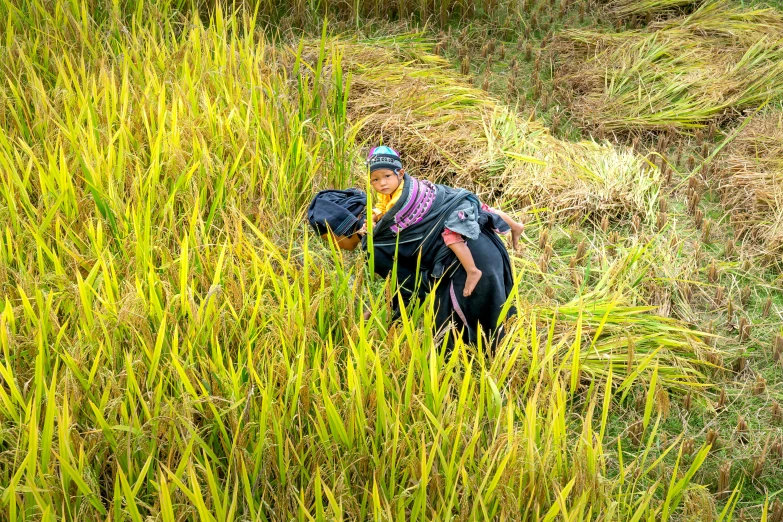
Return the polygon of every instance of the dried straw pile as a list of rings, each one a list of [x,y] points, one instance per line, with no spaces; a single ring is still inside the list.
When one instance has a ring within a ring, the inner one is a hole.
[[[761,243],[765,251],[774,252],[783,251],[783,112],[769,112],[756,118],[747,125],[725,150],[718,171],[720,191],[724,207],[731,215],[731,220],[740,237],[747,237]]]
[[[681,15],[687,11],[691,11],[703,3],[702,0],[609,0],[604,7],[604,11],[609,18],[620,19],[619,20],[637,17],[643,17],[649,22],[653,17],[657,19]]]
[[[470,188],[486,199],[514,198],[516,206],[536,205],[570,216],[584,216],[600,212],[614,217],[636,213],[651,217],[659,186],[659,172],[644,159],[629,150],[591,142],[571,143],[554,138],[539,121],[525,119],[490,97],[485,91],[472,87],[442,59],[432,53],[432,44],[415,36],[408,35],[367,42],[333,42],[342,47],[342,67],[352,74],[348,111],[350,120],[364,122],[357,140],[367,143],[385,143],[399,150],[410,171],[416,175]],[[318,52],[314,45],[310,54]]]
[[[681,132],[735,115],[738,111],[759,106],[767,100],[783,99],[783,15],[773,9],[743,9],[718,1],[706,3],[690,15],[654,23],[644,29],[611,34],[577,30],[561,33],[555,43],[553,56],[557,64],[559,95],[570,102],[573,113],[582,124],[602,132],[628,132],[648,130],[672,130]]]

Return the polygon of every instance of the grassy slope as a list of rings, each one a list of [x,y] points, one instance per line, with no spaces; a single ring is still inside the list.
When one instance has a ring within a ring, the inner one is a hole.
[[[692,215],[686,210],[686,173],[699,164],[702,140],[687,140],[682,159],[673,147],[666,151],[657,151],[654,143],[637,143],[637,150],[662,152],[681,174],[675,174],[666,192],[669,201],[668,228],[658,236],[656,230],[647,230],[642,239],[634,238],[628,222],[611,225],[605,234],[598,223],[584,223],[578,227],[531,222],[526,248],[517,253],[517,264],[525,269],[526,294],[531,300],[546,301],[553,290],[555,298],[549,302],[562,302],[574,296],[575,289],[564,274],[581,238],[602,250],[616,238],[622,238],[619,256],[630,246],[656,242],[660,253],[656,260],[672,269],[647,276],[651,285],[664,287],[672,294],[666,309],[677,308],[694,327],[720,336],[715,343],[734,354],[725,364],[730,369],[737,358],[746,357],[748,369],[736,376],[732,371],[717,372],[718,389],[692,400],[690,409],[683,408],[682,397],[672,402],[662,441],[681,435],[698,446],[713,428],[720,438],[699,476],[716,492],[720,465],[732,461],[731,485],[745,484],[740,506],[748,508],[748,516],[758,516],[765,497],[783,489],[783,477],[778,458],[768,457],[760,475],[753,476],[754,461],[783,436],[783,429],[772,419],[772,404],[783,402],[783,369],[772,358],[772,342],[783,321],[783,296],[778,265],[753,255],[754,245],[738,245],[732,257],[724,256],[726,242],[734,236],[718,200],[705,186],[699,207],[712,223],[708,243],[702,242],[703,232],[695,227]],[[533,2],[523,9],[498,18],[504,21],[480,20],[459,23],[446,28],[430,28],[430,34],[441,44],[442,54],[452,61],[455,70],[462,70],[466,55],[473,84],[516,106],[521,113],[543,118],[557,136],[576,141],[590,135],[569,122],[567,108],[552,98],[552,70],[543,52],[538,68],[534,63],[553,33],[562,28],[579,27],[613,29],[599,10],[588,7],[582,16],[579,2],[571,5],[559,17],[559,2],[551,6],[538,5],[537,24],[532,20]],[[547,278],[529,269],[540,263],[542,251],[538,246],[538,236],[545,228],[552,239],[555,255]],[[631,419],[640,415],[637,407],[629,403],[629,409],[617,408],[611,434],[627,439]],[[737,327],[740,315],[748,318],[753,326],[750,338],[740,343]],[[400,30],[371,21],[360,28],[366,34]],[[748,442],[740,442],[735,432],[740,415],[749,423]],[[684,307],[681,286],[673,277],[686,278],[691,282],[690,303]],[[719,280],[710,282],[707,270],[713,258],[720,269]],[[713,302],[717,286],[723,286],[726,297],[719,306]],[[720,388],[726,389],[727,407],[717,409]],[[726,299],[733,300],[735,311],[732,322],[728,321]],[[694,263],[693,244],[700,244],[703,252],[700,262]],[[772,299],[771,313],[764,318],[762,312],[767,297]],[[750,300],[743,305],[740,300],[743,288],[750,288]],[[752,393],[759,377],[765,381],[763,392]],[[695,164],[689,164],[687,156],[694,156]],[[600,253],[593,261],[601,264]]]
[[[771,453],[772,445],[783,442],[783,425],[772,415],[773,404],[783,402],[783,367],[772,359],[772,345],[783,321],[783,291],[778,262],[754,256],[755,246],[738,244],[730,257],[725,255],[727,241],[733,241],[733,232],[706,175],[702,175],[700,208],[712,226],[706,243],[685,203],[688,172],[700,164],[703,139],[687,140],[682,159],[674,148],[660,152],[653,143],[636,144],[639,149],[663,153],[678,171],[666,191],[669,205],[667,230],[654,238],[655,230],[648,230],[646,239],[661,244],[659,261],[672,267],[667,273],[658,273],[655,285],[673,288],[671,303],[679,303],[680,315],[696,328],[719,335],[715,342],[735,355],[723,363],[730,369],[740,357],[747,359],[747,367],[740,375],[728,370],[716,373],[718,388],[693,400],[687,410],[680,399],[673,401],[662,440],[683,436],[685,440],[691,439],[697,448],[711,430],[718,432],[719,441],[699,475],[716,492],[720,466],[731,461],[731,486],[743,484],[743,497],[739,504],[750,516],[757,517],[766,495],[776,495],[783,487],[780,457]],[[557,135],[574,141],[589,134],[569,122],[566,109],[552,98],[552,72],[542,56],[542,65],[535,69],[536,55],[544,48],[551,34],[562,28],[581,27],[612,29],[600,12],[588,8],[582,17],[577,3],[567,8],[563,17],[532,29],[529,11],[518,18],[512,31],[488,20],[456,25],[447,30],[430,30],[457,71],[462,69],[467,55],[473,84],[516,106],[520,112],[543,118]],[[529,228],[526,248],[517,253],[517,264],[528,268],[539,264],[542,252],[536,239],[544,228],[553,239],[555,255],[550,273],[561,275],[548,278],[537,275],[526,276],[527,294],[532,300],[548,300],[549,290],[555,290],[555,302],[571,299],[576,289],[563,277],[579,241],[584,238],[594,245],[612,244],[611,239],[622,238],[624,247],[646,243],[634,238],[629,225],[611,225],[605,234],[596,223],[586,223],[577,228],[534,223]],[[631,420],[641,414],[631,403],[628,409],[616,409],[611,434],[627,439]],[[749,318],[752,328],[748,340],[739,341],[739,317]],[[742,442],[736,431],[740,416],[748,423],[748,441]],[[674,276],[689,280],[691,297],[685,299]],[[718,281],[709,281],[709,266],[713,259],[720,269]],[[703,253],[699,262],[694,263],[693,244],[700,245]],[[720,304],[714,302],[717,287],[722,285],[725,297]],[[720,388],[726,390],[726,407],[718,407]],[[728,321],[727,302],[730,298],[735,310],[732,320]],[[753,470],[760,456],[767,455],[760,472]],[[762,315],[767,299],[773,300],[769,316]],[[743,289],[750,289],[748,302],[741,302]],[[487,53],[487,42],[495,49]],[[557,13],[556,4],[548,12]],[[721,140],[717,137],[710,150]]]

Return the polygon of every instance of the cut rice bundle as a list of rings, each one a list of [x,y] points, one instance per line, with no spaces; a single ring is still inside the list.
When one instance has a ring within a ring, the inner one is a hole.
[[[651,218],[660,183],[659,171],[642,157],[629,150],[591,142],[573,143],[554,138],[540,121],[522,118],[482,90],[472,87],[442,59],[431,54],[431,44],[414,35],[412,43],[401,44],[405,36],[367,42],[347,41],[331,43],[342,47],[342,66],[351,72],[351,88],[348,106],[350,120],[364,122],[358,138],[369,143],[384,143],[400,151],[411,174],[473,189],[484,198],[512,197],[518,205],[531,205],[572,217],[601,213],[617,216],[638,213]],[[312,56],[318,51],[314,44],[309,48]]]
[[[783,112],[769,112],[756,118],[745,127],[726,149],[719,170],[719,187],[724,208],[731,213],[732,221],[740,237],[745,237],[757,241],[769,252],[783,252]]]
[[[783,99],[783,16],[771,8],[750,10],[732,7],[723,2],[710,2],[690,15],[654,23],[642,30],[608,34],[591,31],[566,31],[559,36],[554,45],[554,56],[558,65],[558,94],[570,101],[572,114],[584,125],[603,133],[667,130],[682,132],[733,116],[739,111],[759,106],[768,100]]]
[[[605,6],[605,11],[609,17],[616,19],[627,19],[636,16],[650,16],[663,17],[680,14],[685,10],[691,9],[701,3],[702,0],[611,0]]]

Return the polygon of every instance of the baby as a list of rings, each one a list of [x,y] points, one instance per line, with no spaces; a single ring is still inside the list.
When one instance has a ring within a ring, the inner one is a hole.
[[[400,158],[396,151],[387,146],[380,146],[372,149],[367,161],[369,166],[371,187],[377,192],[377,200],[373,212],[373,223],[379,221],[387,211],[395,205],[403,192],[405,172]],[[465,297],[471,295],[482,276],[482,272],[477,268],[470,250],[464,239],[476,239],[480,233],[473,205],[455,211],[446,221],[442,236],[445,243],[454,253],[466,272],[467,276],[463,293]],[[483,210],[497,214],[510,227],[513,249],[517,247],[518,239],[524,229],[523,225],[515,221],[505,213],[482,204]]]

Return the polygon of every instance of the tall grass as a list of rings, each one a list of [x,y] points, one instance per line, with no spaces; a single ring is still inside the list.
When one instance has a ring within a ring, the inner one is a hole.
[[[448,356],[442,349],[445,333],[433,331],[433,301],[403,310],[401,321],[389,325],[385,302],[394,290],[386,283],[368,281],[362,261],[314,244],[300,220],[314,187],[343,186],[353,177],[358,126],[347,118],[348,76],[341,73],[341,52],[321,41],[314,59],[304,59],[303,48],[274,48],[257,32],[250,12],[228,16],[217,6],[207,27],[198,17],[180,19],[172,5],[138,2],[130,13],[115,6],[99,21],[88,4],[35,2],[3,3],[7,15],[0,88],[0,350],[0,508],[9,520],[237,520],[390,519],[667,520],[705,493],[693,480],[710,447],[684,456],[677,442],[658,447],[662,391],[702,387],[697,335],[602,292],[556,310],[517,303],[521,311],[494,357],[459,342]],[[635,441],[606,435],[612,406],[631,386],[647,390],[643,421]],[[614,354],[630,341],[641,347],[636,358],[621,352],[622,365],[613,364]],[[361,320],[360,305],[374,310],[370,322]]]

